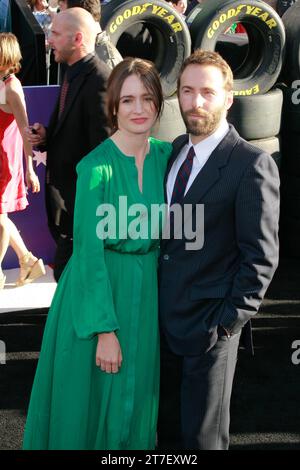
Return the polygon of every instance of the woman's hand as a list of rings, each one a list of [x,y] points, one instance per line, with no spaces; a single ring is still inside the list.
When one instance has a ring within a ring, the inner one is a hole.
[[[26,184],[29,190],[31,187],[32,192],[34,193],[38,193],[40,190],[40,185],[39,180],[36,174],[32,168],[26,170],[25,178]]]
[[[117,337],[114,332],[109,333],[103,333],[98,335],[98,343],[96,353],[96,365],[101,368],[102,371],[109,373],[117,373],[121,366],[122,360],[122,355],[120,345]]]

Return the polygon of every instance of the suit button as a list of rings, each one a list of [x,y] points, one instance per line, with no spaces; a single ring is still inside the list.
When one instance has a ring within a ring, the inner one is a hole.
[[[167,254],[166,253],[163,257],[164,260],[167,261],[169,260],[169,255]]]

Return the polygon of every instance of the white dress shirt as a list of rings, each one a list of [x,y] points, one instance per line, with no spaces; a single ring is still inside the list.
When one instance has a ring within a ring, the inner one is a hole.
[[[225,118],[215,132],[194,146],[195,155],[191,172],[185,191],[186,194],[196,177],[207,161],[212,153],[226,135],[229,129],[228,121]],[[173,164],[169,173],[167,181],[167,195],[168,205],[170,205],[173,190],[178,171],[186,158],[189,149],[192,144],[190,136],[189,137],[189,141],[181,150]]]

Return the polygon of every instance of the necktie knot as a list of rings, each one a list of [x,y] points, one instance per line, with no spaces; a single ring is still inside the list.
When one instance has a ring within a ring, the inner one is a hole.
[[[189,160],[193,160],[193,159],[195,156],[195,151],[193,146],[191,146],[189,150],[186,158]]]

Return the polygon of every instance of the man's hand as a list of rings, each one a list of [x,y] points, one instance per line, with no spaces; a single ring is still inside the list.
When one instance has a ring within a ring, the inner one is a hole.
[[[37,147],[46,143],[46,131],[45,127],[41,124],[36,122],[33,126],[29,126],[25,128],[25,133],[28,140],[31,144],[33,146]]]
[[[121,366],[122,360],[122,355],[120,345],[117,337],[114,332],[109,333],[103,333],[98,335],[98,343],[96,353],[96,365],[102,369],[100,370],[110,373],[117,373]]]

